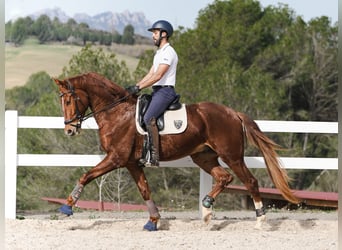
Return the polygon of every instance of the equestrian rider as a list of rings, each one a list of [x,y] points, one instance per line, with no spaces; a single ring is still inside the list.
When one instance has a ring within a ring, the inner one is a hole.
[[[144,121],[148,135],[148,140],[150,143],[150,148],[151,158],[150,162],[152,166],[159,166],[159,134],[156,122],[157,118],[161,115],[174,100],[176,97],[176,93],[174,88],[176,83],[176,74],[178,59],[177,53],[168,41],[173,32],[173,27],[168,21],[160,20],[151,25],[153,26],[147,30],[151,32],[154,43],[158,48],[154,56],[153,64],[149,72],[134,86],[129,87],[128,90],[131,94],[137,94],[140,90],[150,86],[152,86],[152,100],[144,116]],[[144,163],[144,158],[140,162]]]

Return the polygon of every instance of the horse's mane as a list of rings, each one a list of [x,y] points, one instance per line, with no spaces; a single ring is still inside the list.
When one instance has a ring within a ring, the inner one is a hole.
[[[95,79],[99,82],[103,83],[107,88],[112,89],[114,88],[116,90],[122,90],[122,87],[119,85],[113,82],[107,78],[95,72],[90,72],[85,74],[86,75]]]
[[[95,72],[89,72],[83,74],[77,75],[73,77],[70,77],[69,80],[73,81],[73,80],[77,81],[80,85],[86,85],[84,84],[90,85],[94,89],[96,88],[98,91],[103,92],[104,97],[105,96],[109,94],[111,96],[116,96],[123,92],[125,90],[121,86],[113,82],[107,78]]]

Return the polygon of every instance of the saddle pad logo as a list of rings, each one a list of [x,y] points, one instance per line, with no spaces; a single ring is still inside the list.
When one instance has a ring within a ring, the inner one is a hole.
[[[174,125],[176,129],[180,129],[182,127],[183,121],[181,120],[174,120]]]

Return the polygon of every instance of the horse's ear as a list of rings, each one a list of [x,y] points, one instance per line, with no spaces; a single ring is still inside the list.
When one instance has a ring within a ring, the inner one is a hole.
[[[58,85],[60,85],[60,81],[56,78],[52,77],[52,80]]]
[[[52,77],[52,80],[56,83],[59,88],[65,88],[65,87],[66,83],[65,85],[64,81],[62,81],[56,78]]]

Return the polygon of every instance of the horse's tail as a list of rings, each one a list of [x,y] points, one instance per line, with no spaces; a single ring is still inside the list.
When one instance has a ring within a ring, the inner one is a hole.
[[[281,147],[265,135],[254,121],[246,115],[238,112],[238,115],[242,122],[244,127],[245,132],[248,142],[258,148],[261,152],[264,158],[267,168],[269,175],[277,189],[280,190],[284,198],[289,201],[293,203],[298,204],[299,200],[295,197],[289,187],[288,183],[290,180],[285,169],[281,165],[278,154],[277,154],[276,150],[281,148]]]

